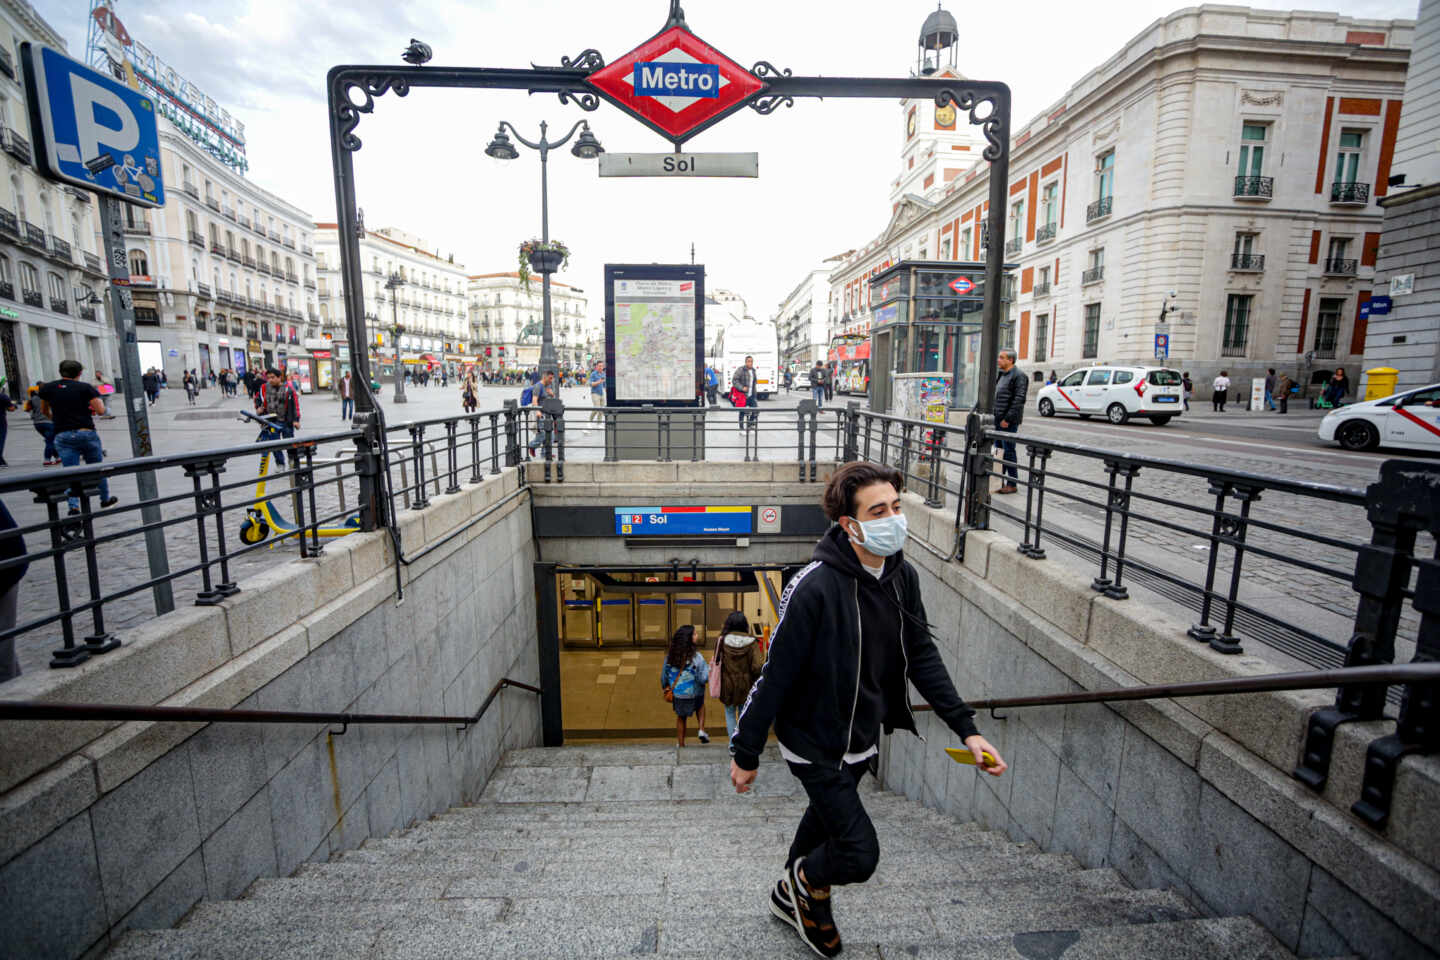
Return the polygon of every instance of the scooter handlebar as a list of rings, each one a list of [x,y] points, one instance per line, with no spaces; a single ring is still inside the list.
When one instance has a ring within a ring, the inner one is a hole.
[[[263,426],[278,430],[282,425],[278,421],[271,417],[267,416],[262,416],[247,410],[243,410],[238,411],[241,417],[255,421]]]

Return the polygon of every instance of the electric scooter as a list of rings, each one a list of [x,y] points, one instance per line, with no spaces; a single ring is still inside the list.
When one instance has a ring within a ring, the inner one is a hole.
[[[277,537],[295,533],[298,528],[286,518],[266,495],[266,480],[274,451],[268,450],[261,453],[255,498],[258,502],[246,508],[246,516],[240,526],[239,537],[248,546],[260,543],[273,533]],[[281,439],[280,424],[272,418],[241,410],[240,415],[261,425],[261,430],[256,443]],[[320,526],[317,532],[320,538],[332,538],[346,536],[360,530],[359,516],[348,516],[339,526]]]

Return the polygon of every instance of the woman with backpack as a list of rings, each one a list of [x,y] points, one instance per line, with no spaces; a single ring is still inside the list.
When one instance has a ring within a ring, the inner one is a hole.
[[[706,692],[705,685],[709,677],[709,666],[696,649],[693,625],[686,624],[677,629],[671,641],[660,677],[663,695],[671,704],[676,717],[677,745],[684,748],[687,722],[688,717],[699,712],[703,705]],[[697,738],[703,743],[708,743],[709,738],[702,726],[697,726]]]
[[[727,734],[733,738],[740,710],[755,682],[759,677],[765,662],[765,654],[755,636],[751,634],[748,620],[742,611],[734,611],[728,615],[723,625],[720,638],[717,642],[717,659],[721,675],[718,699],[723,703]]]

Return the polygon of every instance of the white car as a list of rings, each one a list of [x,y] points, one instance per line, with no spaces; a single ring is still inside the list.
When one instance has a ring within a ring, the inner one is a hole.
[[[1381,445],[1440,451],[1440,384],[1433,385],[1400,393],[1381,399],[1359,402],[1334,409],[1323,418],[1318,429],[1319,440],[1335,443],[1348,450],[1369,450]]]
[[[1061,414],[1073,414],[1085,419],[1097,414],[1105,416],[1111,423],[1124,424],[1133,416],[1144,416],[1157,425],[1163,425],[1183,413],[1182,378],[1179,372],[1168,368],[1108,365],[1083,368],[1070,373],[1055,383],[1046,385],[1038,392],[1037,407],[1042,418]]]
[[[810,389],[810,375],[808,371],[802,371],[794,374],[793,384],[794,388],[801,389]]]

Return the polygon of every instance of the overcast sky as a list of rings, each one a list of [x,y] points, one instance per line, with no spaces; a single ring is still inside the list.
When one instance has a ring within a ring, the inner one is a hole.
[[[509,0],[411,0],[403,5],[317,0],[117,0],[112,6],[131,33],[245,123],[251,179],[325,222],[336,218],[323,84],[326,71],[337,63],[396,63],[411,36],[434,47],[434,64],[519,68],[557,63],[594,46],[612,63],[662,27],[667,0]],[[600,316],[602,264],[613,262],[689,262],[692,242],[709,284],[740,292],[756,317],[768,318],[814,263],[870,241],[888,220],[888,185],[898,172],[903,135],[900,107],[889,100],[802,101],[765,118],[744,109],[686,144],[693,152],[758,151],[759,180],[598,179],[594,162],[555,152],[550,163],[550,232],[574,251],[567,280],[591,293],[591,316]],[[499,120],[509,120],[534,141],[543,119],[556,137],[582,117],[611,152],[667,152],[670,144],[607,103],[591,114],[558,102],[557,96],[513,92],[416,90],[403,99],[387,94],[358,126],[357,193],[369,226],[394,225],[421,235],[431,249],[454,254],[472,274],[514,270],[517,243],[540,232],[539,161],[530,150],[506,164],[482,153]],[[684,0],[690,30],[745,67],[763,59],[801,75],[902,76],[914,65],[919,28],[935,4],[926,0]],[[959,71],[1012,86],[1016,130],[1154,20],[1181,7],[1173,0],[1133,0],[1101,7],[1064,0],[1021,0],[985,6],[952,2],[962,33]],[[81,59],[85,52],[87,0],[31,0]],[[1375,18],[1415,18],[1416,0],[1307,0],[1294,6]],[[965,14],[984,9],[984,21],[968,24]]]

